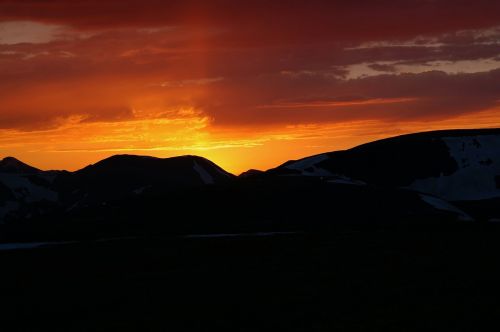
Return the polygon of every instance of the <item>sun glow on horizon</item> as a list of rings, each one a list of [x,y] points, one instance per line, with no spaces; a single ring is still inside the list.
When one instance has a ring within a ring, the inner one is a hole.
[[[190,109],[183,109],[179,118],[139,119],[117,122],[81,122],[82,119],[69,119],[65,124],[55,128],[42,131],[24,131],[0,130],[0,144],[3,156],[11,155],[41,169],[64,169],[72,171],[79,169],[115,154],[128,154],[147,155],[165,158],[183,155],[198,155],[211,160],[233,174],[239,174],[249,169],[259,169],[264,170],[275,167],[291,159],[296,159],[320,153],[350,148],[374,140],[420,131],[447,129],[488,128],[500,123],[499,110],[495,109],[476,114],[438,121],[432,123],[424,122],[401,123],[388,130],[386,122],[376,120],[326,124],[292,125],[264,129],[260,128],[241,130],[226,128],[217,129],[210,126],[210,121],[200,113]]]
[[[39,168],[75,170],[115,154],[135,154],[168,157],[189,154],[206,157],[232,173],[238,174],[249,169],[269,169],[289,160],[329,151],[345,149],[374,140],[406,133],[443,129],[500,127],[500,3],[491,2],[465,6],[449,0],[432,1],[432,10],[419,2],[382,6],[374,2],[312,1],[295,6],[278,3],[220,1],[125,1],[80,1],[76,4],[50,1],[24,3],[13,1],[0,4],[0,157],[11,155]],[[359,12],[372,13],[360,25]]]

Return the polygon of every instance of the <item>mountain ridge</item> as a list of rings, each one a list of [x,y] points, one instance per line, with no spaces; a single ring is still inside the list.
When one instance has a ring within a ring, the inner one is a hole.
[[[382,218],[393,220],[423,218],[454,218],[468,222],[477,215],[486,220],[500,218],[500,210],[495,206],[496,198],[500,198],[500,129],[491,129],[434,131],[402,135],[363,144],[348,150],[328,152],[286,162],[267,171],[249,170],[236,177],[206,158],[190,155],[166,158],[125,154],[111,156],[75,171],[41,171],[13,158],[3,158],[5,173],[0,167],[0,220],[8,218],[18,220],[38,217],[54,212],[64,217],[82,215],[78,218],[101,219],[115,209],[126,211],[142,220],[139,204],[153,210],[159,208],[147,202],[166,201],[159,204],[179,213],[178,209],[182,206],[191,213],[187,202],[177,202],[180,196],[189,202],[193,196],[193,206],[204,206],[206,213],[216,213],[212,218],[228,218],[245,212],[260,221],[271,218],[271,224],[278,223],[284,225],[282,219],[286,217],[302,225],[313,215],[319,219],[346,220]],[[339,203],[332,213],[325,210],[329,205],[328,198]],[[471,205],[475,210],[462,210],[462,202],[478,201]],[[225,207],[219,212],[207,212],[221,204]],[[210,206],[204,201],[212,201],[216,196],[221,198]],[[230,214],[226,200],[235,204]],[[117,218],[116,211],[106,218]],[[489,204],[487,209],[482,207],[483,201]],[[154,214],[147,212],[148,218],[155,218]],[[314,201],[323,202],[326,206],[320,206]],[[202,213],[195,218],[204,219]]]
[[[41,170],[25,163],[14,157],[8,156],[0,160],[0,172],[9,173],[34,173],[41,172]]]
[[[500,128],[473,130],[451,130],[417,133],[398,136],[366,143],[347,150],[328,152],[296,160],[291,160],[266,172],[271,175],[338,176],[374,184],[405,187],[439,196],[449,200],[487,199],[500,196]]]
[[[430,136],[435,138],[446,136],[450,137],[480,135],[500,135],[500,128],[482,128],[478,129],[454,129],[436,130],[402,134],[384,138],[360,144],[351,148],[342,150],[335,150],[302,157],[298,159],[291,159],[282,163],[275,167],[262,171],[252,168],[251,168],[241,173],[254,172],[268,172],[294,162],[327,154],[340,152],[357,149],[376,144],[382,144],[388,141],[396,139],[411,139],[415,137],[423,137]],[[42,170],[34,167],[12,156],[7,156],[0,160],[0,172],[2,172],[2,163],[11,160],[29,167],[34,170],[43,172],[56,171],[60,171],[73,173],[78,172],[86,168],[100,163],[106,160],[124,157],[132,157],[148,159],[165,160],[175,158],[186,158],[190,157],[203,159],[208,161],[213,162],[203,157],[189,154],[163,158],[154,156],[129,154],[115,154],[73,171],[61,170]],[[230,172],[224,171],[230,174]]]

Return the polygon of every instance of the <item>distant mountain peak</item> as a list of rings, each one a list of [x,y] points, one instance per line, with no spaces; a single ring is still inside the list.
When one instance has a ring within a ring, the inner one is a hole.
[[[16,158],[11,156],[8,156],[4,158],[0,161],[2,163],[23,163],[17,159]]]
[[[196,160],[209,160],[203,157],[192,155],[183,155],[164,158],[152,156],[143,155],[125,154],[116,154],[101,160],[92,165],[96,165],[100,163],[115,162],[142,161],[146,160],[148,161],[171,160],[191,159]]]
[[[267,171],[268,174],[335,178],[339,176],[376,185],[410,188],[417,191],[434,195],[452,201],[488,199],[500,197],[500,129],[492,128],[490,129],[446,130],[416,133],[387,138],[363,144],[347,150],[329,152],[287,162],[276,168]]]
[[[93,186],[97,188],[106,183],[107,191],[115,191],[122,194],[131,191],[136,191],[141,188],[149,188],[153,190],[160,190],[168,188],[187,188],[207,184],[216,184],[225,183],[235,177],[204,157],[188,155],[165,158],[137,155],[122,154],[112,156],[72,173],[74,179],[79,179],[84,186]]]
[[[151,156],[127,154],[118,154],[109,157],[87,166],[76,173],[81,172],[86,170],[98,168],[113,168],[120,167],[125,168],[132,167],[136,170],[140,168],[147,168],[153,165],[160,166],[160,167],[174,164],[178,164],[191,167],[196,166],[197,162],[205,166],[214,168],[222,174],[229,176],[233,176],[221,168],[210,160],[200,156],[190,155],[186,155],[163,158]]]
[[[260,170],[254,169],[250,169],[248,170],[243,172],[237,177],[244,178],[245,178],[257,176],[264,174],[265,172]]]
[[[0,160],[0,172],[9,173],[35,173],[40,172],[40,170],[25,163],[13,157],[9,156]]]

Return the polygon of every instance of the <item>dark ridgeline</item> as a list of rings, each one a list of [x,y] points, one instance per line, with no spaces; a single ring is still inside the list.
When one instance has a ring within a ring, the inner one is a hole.
[[[0,305],[2,329],[29,331],[205,331],[209,330],[246,331],[289,331],[430,330],[480,330],[480,322],[494,323],[498,314],[500,234],[496,221],[500,216],[500,130],[443,131],[406,135],[365,144],[349,150],[327,153],[289,162],[268,171],[251,170],[235,177],[205,158],[190,156],[163,159],[119,154],[75,172],[38,170],[10,157],[0,161],[0,249],[14,248],[24,241],[61,241],[30,250],[0,250],[0,291],[4,298]]]
[[[448,222],[488,221],[499,217],[498,208],[500,165],[500,130],[495,129],[428,132],[399,136],[369,143],[344,151],[336,151],[289,162],[267,171],[248,170],[237,178],[203,157],[185,156],[164,159],[145,156],[123,155],[113,156],[75,172],[57,171],[41,171],[10,157],[0,161],[0,219],[4,220],[2,236],[4,241],[25,235],[27,239],[55,239],[146,234],[176,235],[181,234],[281,231],[333,230],[342,227],[380,227],[412,224],[437,226]]]
[[[500,129],[483,129],[479,130],[450,130],[418,133],[389,138],[364,144],[348,150],[331,152],[323,154],[324,158],[314,163],[315,156],[296,161],[289,161],[278,167],[267,172],[271,174],[295,174],[308,175],[308,172],[313,172],[313,167],[324,169],[333,174],[339,174],[369,183],[387,186],[410,186],[415,180],[443,176],[449,176],[457,172],[465,161],[457,158],[450,153],[450,149],[445,140],[459,140],[460,150],[466,154],[466,149],[472,150],[471,154],[478,157],[479,166],[486,168],[494,167],[496,172],[500,172],[500,160],[494,161],[490,158],[489,153],[500,158]],[[481,140],[488,140],[494,139],[494,150],[484,151]],[[293,165],[299,162],[308,160],[312,162],[306,167],[294,169]],[[477,154],[486,154],[482,156]]]
[[[56,178],[55,185],[63,195],[63,199],[67,200],[69,204],[89,205],[100,204],[109,200],[113,200],[150,193],[170,192],[207,185],[221,185],[229,182],[234,176],[205,158],[194,156],[185,156],[162,159],[153,157],[128,155],[116,155],[72,173],[66,173],[65,177]]]
[[[0,160],[0,172],[3,173],[36,173],[41,172],[39,169],[35,168],[24,163],[13,157],[5,157],[4,159]]]

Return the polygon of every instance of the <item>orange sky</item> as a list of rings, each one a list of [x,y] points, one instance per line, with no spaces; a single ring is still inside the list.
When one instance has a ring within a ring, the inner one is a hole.
[[[490,1],[410,0],[403,5],[397,1],[292,1],[282,4],[263,1],[168,1],[8,1],[0,0],[0,157],[10,155],[43,169],[77,169],[111,155],[125,153],[165,157],[186,154],[195,154],[209,158],[231,172],[239,173],[250,168],[268,169],[288,160],[322,152],[346,148],[375,139],[416,131],[457,128],[500,127],[500,5]]]

